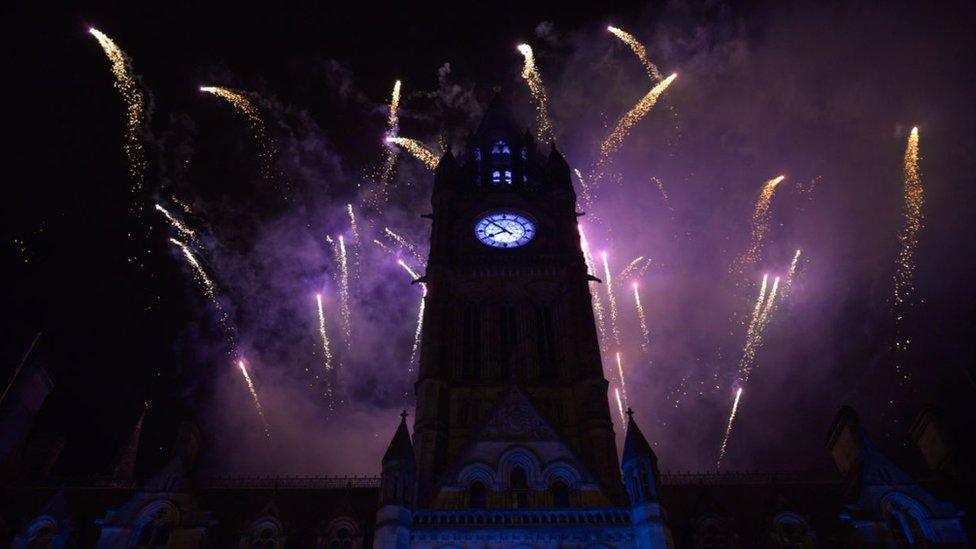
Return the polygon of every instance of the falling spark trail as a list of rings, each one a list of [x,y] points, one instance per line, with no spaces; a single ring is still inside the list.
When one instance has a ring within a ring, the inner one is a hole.
[[[633,283],[634,299],[640,327],[642,335],[641,348],[644,353],[649,352],[649,342],[650,334],[646,317],[640,298],[638,283],[636,281]]]
[[[617,311],[616,300],[613,288],[612,277],[608,261],[608,257],[606,251],[601,251],[601,257],[604,268],[604,272],[606,283],[606,291],[610,310],[611,330],[616,347],[620,348],[620,333],[617,324]]]
[[[347,347],[351,344],[352,334],[350,299],[349,272],[347,257],[347,253],[343,235],[338,235],[338,246],[340,270],[340,315],[342,320],[344,336]]]
[[[639,270],[636,278],[642,279],[653,262],[649,257]]]
[[[617,280],[620,281],[626,280],[631,273],[644,258],[643,256],[638,256],[629,263],[617,276]]]
[[[754,316],[755,321],[750,323],[750,329],[747,333],[747,340],[740,363],[739,370],[739,375],[742,383],[748,381],[756,355],[762,344],[765,329],[769,322],[776,301],[778,288],[780,281],[780,277],[776,277],[773,283],[772,287],[758,316]]]
[[[656,177],[651,177],[650,179],[657,187],[662,197],[663,203],[670,210],[674,210],[671,206],[669,196],[664,186],[663,182],[660,178]]]
[[[923,219],[924,191],[920,177],[919,164],[919,137],[918,128],[914,127],[909,136],[904,156],[904,209],[905,221],[898,238],[901,245],[897,261],[897,268],[894,278],[894,296],[893,301],[896,308],[905,304],[913,291],[913,277],[915,269],[915,253],[918,243],[918,235],[923,226]],[[902,316],[899,311],[898,318]]]
[[[418,159],[425,164],[428,169],[433,170],[436,168],[439,162],[439,158],[434,152],[419,141],[412,139],[392,136],[385,139],[389,143],[395,144],[404,148]]]
[[[414,281],[420,278],[420,277],[413,269],[402,260],[398,260],[398,264],[411,276]]]
[[[353,255],[354,275],[358,281],[361,270],[360,252],[361,246],[361,238],[357,221],[352,205],[350,202],[347,206],[347,211],[350,219],[350,223],[353,240],[352,244],[353,250]]]
[[[385,203],[388,197],[387,192],[387,186],[389,185],[398,155],[398,151],[395,147],[387,146],[385,153],[384,165],[380,180],[380,200]],[[398,121],[398,113],[401,89],[401,81],[397,80],[394,85],[390,105],[390,110],[387,125],[387,137],[392,138],[396,138],[399,130]]]
[[[738,259],[736,269],[741,273],[760,258],[763,240],[769,231],[769,210],[774,193],[778,185],[786,178],[783,174],[767,181],[763,187],[754,209],[752,220],[751,240],[748,250]]]
[[[726,451],[729,438],[731,433],[734,420],[736,416],[740,399],[743,391],[743,387],[739,387],[736,392],[731,412],[728,421],[718,459],[716,463],[716,470],[720,469],[722,460],[724,457]]]
[[[784,291],[784,297],[789,294],[796,274],[799,259],[801,254],[801,250],[797,249],[791,262],[787,275]]]
[[[233,344],[236,338],[236,332],[230,321],[230,317],[222,307],[216,295],[216,286],[186,244],[174,238],[170,238],[170,242],[179,247],[187,261],[191,266],[194,273],[194,277],[200,286],[204,294],[214,305],[219,315],[219,320],[224,327],[231,342]]]
[[[616,27],[609,26],[608,31],[610,32],[630,47],[630,48],[638,58],[647,72],[648,76],[656,82],[661,80],[662,76],[657,67],[650,61],[645,47],[632,35]]]
[[[384,231],[388,238],[395,242],[400,246],[407,250],[414,258],[419,263],[424,263],[424,260],[417,251],[417,247],[400,235],[394,232],[385,226]]]
[[[599,334],[599,342],[602,350],[605,350],[606,344],[606,332],[604,312],[598,289],[591,289],[591,294],[595,318]],[[581,250],[583,253],[588,275],[596,272],[595,263],[582,224],[578,224],[578,231],[580,236]],[[595,285],[595,282],[590,283]]]
[[[124,151],[129,161],[129,170],[133,180],[132,193],[140,192],[143,188],[147,164],[144,147],[140,135],[145,118],[145,98],[133,74],[131,59],[105,34],[93,27],[88,31],[97,39],[111,65],[111,71],[115,78],[115,86],[123,97],[127,107],[127,127],[126,125]],[[135,200],[133,207],[133,212],[141,212],[143,207],[140,200]]]
[[[174,216],[162,206],[159,204],[155,204],[155,209],[163,214],[163,215],[170,223],[183,237],[196,242],[196,236],[195,232]]]
[[[574,168],[574,171],[580,183],[580,187],[581,191],[580,196],[582,199],[582,206],[584,210],[591,210],[593,203],[592,197],[589,186],[581,173],[578,169]]]
[[[660,97],[677,77],[676,72],[656,85],[633,107],[624,115],[620,119],[614,129],[601,144],[598,165],[601,168],[607,164],[611,155],[619,148],[635,124],[643,118],[654,106]]]
[[[271,434],[270,427],[265,417],[262,405],[251,378],[248,373],[243,360],[239,360],[238,364],[254,403],[255,407],[264,427],[265,435],[267,438],[271,438]]]
[[[326,322],[323,304],[322,293],[316,294],[316,296],[319,324],[319,331],[322,342],[323,350],[326,388],[326,394],[330,399],[333,393],[332,386],[332,381],[330,375],[333,367],[332,362],[332,355],[326,327]]]
[[[618,408],[618,412],[623,426],[626,422],[625,421],[625,414],[623,404],[621,397],[619,388],[614,388]]]
[[[258,108],[246,92],[223,87],[209,86],[202,86],[199,91],[212,94],[226,100],[239,112],[243,115],[248,122],[256,139],[262,148],[260,155],[262,162],[262,169],[264,177],[269,180],[275,180],[274,164],[277,154],[276,146],[273,140],[269,137],[265,123]]]
[[[617,370],[621,392],[623,397],[623,405],[629,405],[627,395],[625,378],[621,358],[621,354],[618,350],[615,355]]]
[[[409,364],[408,371],[412,372],[413,366],[420,343],[421,338],[427,293],[427,285],[421,282],[422,292],[422,297],[419,308],[416,326]],[[398,260],[398,264],[412,277],[412,280],[416,280],[421,277],[402,260]]]
[[[549,117],[547,93],[536,65],[532,47],[526,44],[520,44],[517,48],[524,58],[524,64],[521,76],[526,80],[533,98],[536,104],[537,122],[539,138],[542,143],[548,143],[554,139],[553,128]]]

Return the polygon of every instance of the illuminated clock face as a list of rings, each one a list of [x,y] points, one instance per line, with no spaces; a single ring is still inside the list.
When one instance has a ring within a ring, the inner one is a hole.
[[[521,246],[529,242],[535,235],[536,230],[532,221],[521,215],[507,212],[500,212],[487,215],[478,221],[475,226],[475,236],[484,244],[492,247],[503,248],[513,248]]]

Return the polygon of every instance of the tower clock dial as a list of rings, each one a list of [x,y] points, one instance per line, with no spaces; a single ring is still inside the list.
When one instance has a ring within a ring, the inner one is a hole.
[[[483,217],[475,224],[475,235],[484,245],[500,248],[513,248],[521,246],[529,242],[535,235],[536,230],[533,222],[523,215],[510,212],[496,212]]]

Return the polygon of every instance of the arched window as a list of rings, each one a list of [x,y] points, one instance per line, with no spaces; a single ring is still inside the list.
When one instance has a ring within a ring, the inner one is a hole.
[[[327,541],[324,546],[330,549],[352,549],[360,547],[362,542],[359,526],[354,520],[346,516],[342,516],[331,521],[327,528]]]
[[[502,183],[509,185],[512,183],[511,151],[508,145],[503,141],[498,141],[492,146],[491,153],[491,165],[492,185],[498,185]]]
[[[927,513],[923,507],[915,501],[901,494],[894,494],[885,499],[882,505],[885,519],[893,538],[899,543],[914,544],[926,541],[936,541],[934,531],[928,523],[927,518]]]
[[[568,485],[561,480],[556,479],[551,485],[550,490],[553,501],[553,506],[557,508],[565,508],[570,507],[570,490]]]
[[[26,547],[33,549],[48,549],[55,546],[55,542],[58,532],[57,522],[49,516],[43,516],[34,520],[28,527],[26,533]],[[15,538],[15,546],[18,541]]]
[[[528,480],[525,471],[522,467],[516,467],[511,471],[509,484],[514,496],[513,503],[516,508],[526,508],[528,505]]]
[[[805,520],[797,515],[787,512],[779,514],[775,519],[773,537],[776,546],[784,548],[800,548],[812,546],[813,540],[808,526]]]
[[[177,512],[171,503],[167,501],[157,501],[149,506],[141,513],[136,547],[143,548],[165,547],[168,543],[177,520]]]
[[[273,518],[267,517],[253,523],[247,539],[246,547],[253,549],[271,549],[282,545],[282,540],[280,524]]]
[[[471,508],[481,509],[486,507],[486,489],[484,484],[479,481],[473,481],[468,487],[467,491],[468,507]]]

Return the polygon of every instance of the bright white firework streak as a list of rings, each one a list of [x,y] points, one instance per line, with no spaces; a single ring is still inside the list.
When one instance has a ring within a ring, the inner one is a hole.
[[[606,332],[604,312],[598,289],[592,286],[596,282],[591,282],[591,291],[592,304],[599,336],[599,344],[602,351],[606,351]],[[596,272],[595,264],[590,249],[582,224],[578,224],[578,229],[580,237],[581,249],[587,269],[588,275]]]
[[[322,294],[316,294],[319,325],[319,331],[322,342],[324,359],[324,364],[326,388],[326,394],[330,399],[333,394],[331,372],[333,367],[332,362],[332,355],[330,347],[330,342],[328,338],[323,303]]]
[[[625,406],[629,406],[629,402],[627,396],[626,386],[624,373],[622,365],[621,354],[618,350],[615,354],[617,368],[620,385],[621,392],[623,399],[623,403]]]
[[[643,352],[647,353],[649,349],[649,341],[650,333],[644,309],[641,302],[638,284],[637,281],[633,282],[633,286],[635,305],[642,335],[641,348]]]
[[[718,459],[716,463],[716,470],[720,469],[722,460],[725,454],[732,429],[734,420],[736,416],[741,396],[743,391],[742,387],[739,387],[736,392],[732,408],[724,435]]]
[[[616,347],[620,348],[620,333],[617,324],[617,311],[615,295],[613,289],[613,282],[606,251],[602,251],[601,256],[604,268],[605,284],[610,311],[611,329]]]
[[[621,401],[621,396],[619,388],[614,388],[617,403],[618,407],[618,411],[622,426],[626,425],[625,414],[622,399]]]
[[[548,104],[547,93],[536,65],[532,48],[526,44],[521,44],[517,48],[524,58],[524,64],[522,74],[528,85],[532,96],[536,103],[537,123],[540,142],[545,143],[553,141],[554,135],[552,124],[548,112]]]
[[[349,274],[347,254],[343,235],[339,235],[338,240],[339,244],[338,248],[339,252],[340,274],[340,313],[343,325],[343,330],[347,348],[351,343],[352,333],[350,299]]]
[[[258,414],[264,427],[265,435],[267,438],[271,438],[271,434],[270,427],[265,417],[259,397],[251,378],[248,373],[243,360],[239,360],[238,365],[243,376],[253,401]]]

